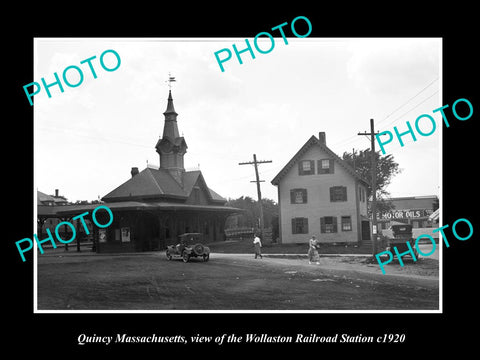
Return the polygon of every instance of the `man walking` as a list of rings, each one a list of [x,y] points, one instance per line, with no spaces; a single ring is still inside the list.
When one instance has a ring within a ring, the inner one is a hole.
[[[254,237],[254,241],[253,241],[255,252],[255,258],[256,260],[258,255],[259,256],[263,259],[261,252],[261,248],[262,246],[261,241],[257,234],[255,234]]]

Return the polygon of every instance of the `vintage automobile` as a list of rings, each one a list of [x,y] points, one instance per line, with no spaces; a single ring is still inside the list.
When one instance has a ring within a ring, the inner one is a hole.
[[[168,260],[171,260],[175,258],[181,258],[186,264],[191,258],[195,258],[197,257],[202,258],[205,262],[209,260],[210,253],[210,249],[206,246],[201,243],[202,239],[202,233],[185,233],[178,236],[179,242],[175,245],[171,245],[167,246],[166,255]]]
[[[398,223],[391,225],[392,235],[393,233],[393,238],[388,239],[387,244],[386,250],[391,252],[395,258],[396,254],[393,248],[395,246],[400,254],[410,251],[407,245],[407,241],[413,250],[414,255],[418,260],[418,254],[417,250],[415,246],[415,239],[412,237],[413,233],[411,224],[404,224]],[[409,252],[405,255],[411,256]]]

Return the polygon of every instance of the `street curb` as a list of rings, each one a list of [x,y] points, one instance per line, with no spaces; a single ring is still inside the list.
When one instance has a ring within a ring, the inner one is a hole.
[[[319,254],[319,257],[372,257],[372,255],[370,254]],[[309,254],[262,254],[262,256],[267,257],[271,256],[274,257],[287,257],[292,256],[299,257],[303,257],[307,258]]]

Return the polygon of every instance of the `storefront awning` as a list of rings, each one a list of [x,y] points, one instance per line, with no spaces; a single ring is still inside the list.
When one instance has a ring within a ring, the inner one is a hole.
[[[439,209],[436,210],[429,216],[428,220],[431,221],[437,221],[439,218]]]

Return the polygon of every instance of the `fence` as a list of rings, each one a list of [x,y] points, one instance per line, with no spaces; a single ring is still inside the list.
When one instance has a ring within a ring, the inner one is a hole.
[[[240,240],[248,237],[253,238],[254,233],[255,231],[253,227],[245,227],[241,228],[237,228],[225,229],[226,240]]]

